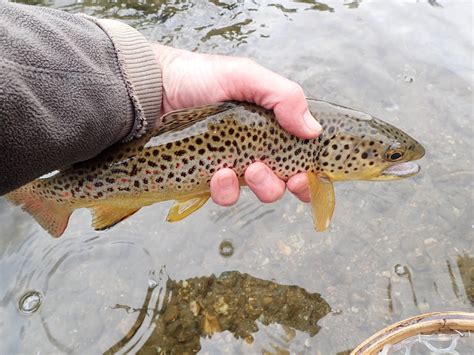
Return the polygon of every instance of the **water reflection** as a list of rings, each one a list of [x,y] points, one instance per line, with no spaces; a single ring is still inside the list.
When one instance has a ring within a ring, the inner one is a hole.
[[[348,7],[346,8],[353,9],[357,9],[362,1],[363,0],[346,0],[345,2],[344,0],[344,5]]]
[[[299,3],[311,5],[304,10],[310,10],[325,11],[334,12],[334,8],[324,3],[318,1],[310,0],[293,0],[294,2]]]
[[[470,302],[473,307],[474,305],[474,257],[470,256],[466,253],[462,255],[458,255],[457,260],[457,264],[458,268],[467,298]]]
[[[441,298],[446,291],[439,289],[438,283],[443,283],[443,279],[440,275],[445,275],[449,282],[444,283],[448,288],[448,292],[450,286],[452,293],[459,302],[464,304],[469,303],[472,307],[474,304],[474,258],[467,253],[456,256],[456,263],[446,259],[444,266],[440,260],[440,268],[439,272],[433,275],[432,287],[434,292]],[[395,311],[394,301],[398,301],[400,297],[403,287],[403,280],[407,281],[409,286],[411,302],[417,313],[427,312],[431,306],[425,300],[421,301],[417,295],[414,279],[420,272],[415,272],[405,265],[398,264],[393,267],[393,274],[388,278],[388,282],[386,288],[387,300],[387,314],[393,316]],[[419,280],[418,285],[418,290],[426,291],[426,286],[420,283],[426,280]],[[405,296],[402,298],[407,298],[408,292],[405,291]],[[394,289],[394,285],[397,285],[397,290]],[[399,315],[401,310],[397,310]]]
[[[252,334],[259,330],[258,324],[266,325],[279,324],[286,330],[282,340],[287,344],[295,337],[295,329],[304,332],[312,337],[317,334],[320,328],[317,322],[331,311],[329,304],[317,293],[310,293],[300,287],[283,285],[270,281],[259,279],[247,274],[232,271],[216,276],[190,278],[183,281],[167,280],[165,290],[155,288],[156,284],[149,286],[142,308],[135,309],[122,305],[116,305],[115,309],[124,309],[128,312],[138,312],[137,320],[125,337],[107,350],[106,355],[121,350],[130,350],[136,344],[143,344],[133,350],[142,354],[155,353],[197,353],[201,348],[201,339],[217,333],[228,331],[237,339],[242,338],[248,343],[254,342]]]

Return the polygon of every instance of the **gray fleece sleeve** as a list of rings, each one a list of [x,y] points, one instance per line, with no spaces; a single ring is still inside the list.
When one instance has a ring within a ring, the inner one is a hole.
[[[138,32],[124,24],[117,25],[106,20],[96,20],[51,9],[9,3],[0,1],[0,196],[44,174],[93,157],[109,146],[120,140],[137,137],[158,118],[161,105],[161,74],[157,63],[152,59],[151,48],[144,48],[146,41]]]

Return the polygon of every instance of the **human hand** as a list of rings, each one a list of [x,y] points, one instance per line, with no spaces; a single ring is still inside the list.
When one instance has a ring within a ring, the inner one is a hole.
[[[316,138],[321,132],[321,127],[310,114],[302,88],[297,84],[261,66],[249,59],[243,58],[196,53],[157,44],[153,44],[155,55],[162,69],[163,83],[163,113],[179,109],[231,100],[253,102],[261,106],[274,111],[276,118],[282,127],[290,133],[305,139]],[[309,202],[308,180],[305,173],[296,174],[285,183],[274,174],[271,169],[261,162],[255,162],[246,169],[244,178],[246,183],[261,201],[267,203],[277,201],[285,193],[285,186],[303,202]],[[223,168],[216,172],[211,179],[211,197],[215,203],[225,206],[232,205],[238,200],[240,191],[238,179],[234,171],[228,168]]]

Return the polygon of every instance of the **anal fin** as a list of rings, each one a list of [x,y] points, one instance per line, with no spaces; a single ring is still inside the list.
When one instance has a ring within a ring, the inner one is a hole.
[[[173,204],[168,213],[166,220],[169,222],[174,222],[179,221],[185,218],[200,208],[206,203],[210,196],[210,192],[208,192],[198,194],[185,197],[187,198],[177,199]]]
[[[335,206],[335,197],[333,184],[327,177],[314,174],[315,173],[307,173],[309,183],[313,220],[314,226],[317,231],[323,231],[327,229],[331,221]]]
[[[122,221],[137,212],[141,208],[135,208],[137,207],[130,208],[112,205],[98,205],[90,208],[93,215],[93,220],[92,225],[95,230],[104,230],[109,228]]]

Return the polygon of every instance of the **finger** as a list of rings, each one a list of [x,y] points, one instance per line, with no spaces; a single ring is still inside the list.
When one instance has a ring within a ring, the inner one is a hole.
[[[309,183],[306,173],[300,173],[293,176],[288,180],[287,185],[288,189],[299,199],[303,202],[308,203],[310,202]]]
[[[292,88],[288,87],[286,95],[277,103],[273,109],[276,117],[281,126],[290,133],[302,138],[308,139],[315,138],[321,134],[322,129],[320,125],[309,111],[307,102],[302,89],[299,85],[295,84],[297,86]]]
[[[234,58],[237,62],[230,66],[232,70],[226,76],[226,80],[223,84],[227,91],[228,98],[231,99],[254,102],[263,107],[274,110],[277,119],[283,128],[290,133],[305,139],[318,137],[321,132],[321,127],[308,110],[308,105],[303,90],[298,84],[283,77],[263,67],[251,60],[244,58]]]
[[[267,203],[273,202],[282,197],[285,191],[285,183],[278,178],[271,170],[271,169],[261,162],[255,162],[246,169],[244,177],[247,184],[250,188],[253,191],[260,201]]]
[[[240,186],[236,175],[234,171],[228,168],[224,168],[219,170],[212,176],[210,184],[211,193],[211,197],[213,201],[217,204],[224,206],[228,206],[232,205],[236,203],[239,197],[240,190]]]

